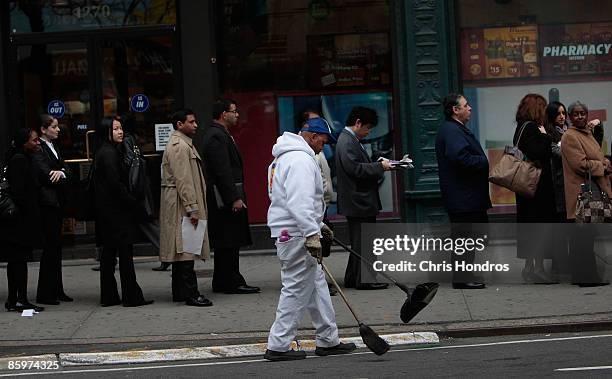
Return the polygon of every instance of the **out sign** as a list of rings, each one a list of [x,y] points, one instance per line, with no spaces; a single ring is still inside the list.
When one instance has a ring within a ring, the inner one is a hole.
[[[143,94],[137,94],[132,97],[130,105],[132,110],[140,113],[144,112],[148,109],[149,105],[149,100],[147,96]]]
[[[63,117],[65,113],[65,106],[63,102],[59,100],[52,100],[48,105],[47,113],[51,116],[58,119]]]

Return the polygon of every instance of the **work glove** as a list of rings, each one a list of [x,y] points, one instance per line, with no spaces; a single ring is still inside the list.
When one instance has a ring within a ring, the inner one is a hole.
[[[321,231],[322,237],[326,242],[330,244],[333,242],[334,234],[332,230],[330,229],[328,225],[324,224],[323,224],[321,228]]]
[[[318,263],[322,263],[322,248],[318,234],[314,234],[306,238],[306,240],[304,245],[308,251],[311,255],[312,256],[317,259]]]

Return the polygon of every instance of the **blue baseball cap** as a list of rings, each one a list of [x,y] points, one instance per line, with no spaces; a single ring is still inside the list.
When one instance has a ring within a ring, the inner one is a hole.
[[[313,118],[307,120],[301,131],[306,132],[316,133],[323,134],[327,134],[329,137],[329,143],[335,143],[336,139],[334,136],[330,126],[328,122],[324,118],[319,117]]]

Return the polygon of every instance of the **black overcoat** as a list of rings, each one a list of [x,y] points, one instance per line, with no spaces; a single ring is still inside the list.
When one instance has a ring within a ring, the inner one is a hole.
[[[531,160],[543,169],[542,170],[535,195],[535,197],[530,199],[516,194],[517,210],[517,222],[537,223],[546,222],[555,222],[556,209],[554,189],[552,180],[551,163],[552,150],[551,145],[552,140],[548,135],[540,132],[537,125],[533,122],[526,123],[524,131],[518,144],[519,149]],[[512,143],[516,144],[522,124],[517,126]]]
[[[243,160],[233,138],[223,125],[213,121],[210,125],[199,131],[194,141],[197,149],[204,162],[206,186],[206,197],[208,212],[208,228],[211,248],[233,248],[251,245],[252,243],[248,218],[248,209],[243,208],[240,212],[233,212],[231,206],[234,201],[240,198],[247,204],[246,194],[244,190],[244,183]],[[222,199],[223,205],[217,204],[215,193],[216,187]]]
[[[530,225],[523,226],[519,225],[517,243],[517,258],[537,257],[544,258],[551,258],[553,254],[552,236],[547,231],[546,223],[553,223],[557,221],[557,215],[551,165],[552,149],[552,140],[550,136],[539,131],[538,126],[535,122],[528,122],[518,142],[520,131],[523,124],[517,126],[513,139],[514,144],[518,143],[519,149],[526,155],[528,159],[534,161],[542,170],[534,198],[526,198],[516,193],[517,215],[517,223],[522,224],[527,223],[532,224],[537,222],[538,226]]]
[[[130,195],[127,186],[127,172],[122,162],[122,158],[117,146],[105,141],[96,153],[94,161],[94,168],[96,208],[96,231],[103,245],[111,247],[117,247],[135,242],[137,234],[137,220],[138,211],[136,199]]]
[[[41,248],[44,244],[44,236],[42,230],[40,209],[38,200],[39,184],[29,156],[23,152],[18,152],[12,156],[8,162],[8,169],[7,174],[11,196],[19,211],[18,219],[0,224],[0,245],[7,242],[12,245],[31,249],[23,249],[15,250],[0,246],[0,261],[26,261],[32,259],[31,248]],[[17,252],[23,255],[24,251],[29,251],[27,256],[14,256]]]
[[[469,128],[455,120],[445,120],[440,126],[437,134],[435,148],[438,166],[439,181],[443,203],[447,212],[452,214],[478,212],[486,211],[492,206],[490,201],[488,176],[489,172],[489,163],[486,155],[478,140]]]

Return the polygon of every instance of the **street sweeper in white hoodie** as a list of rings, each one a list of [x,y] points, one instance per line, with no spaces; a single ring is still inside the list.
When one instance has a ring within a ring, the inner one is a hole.
[[[297,329],[305,311],[309,312],[316,331],[316,345],[315,354],[322,356],[349,353],[357,347],[351,343],[340,343],[333,306],[323,271],[318,263],[322,260],[320,237],[333,239],[333,234],[329,228],[322,223],[325,207],[323,196],[323,184],[319,167],[314,155],[320,152],[325,144],[335,140],[327,122],[321,118],[314,118],[306,121],[299,135],[288,132],[279,137],[272,151],[274,159],[268,170],[268,191],[271,202],[267,218],[272,238],[276,238],[277,255],[280,260],[282,287],[275,319],[270,331],[267,348],[264,358],[273,361],[279,361],[303,359],[307,356],[304,351],[291,350],[291,343],[296,337]]]

